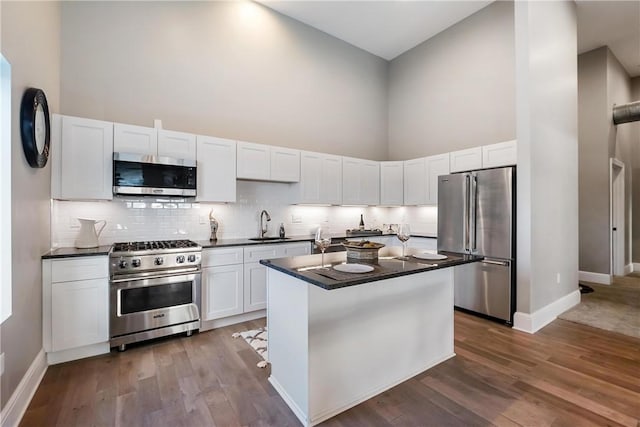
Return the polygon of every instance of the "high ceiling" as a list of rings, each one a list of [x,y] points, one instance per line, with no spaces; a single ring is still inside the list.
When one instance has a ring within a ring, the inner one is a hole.
[[[492,2],[484,0],[472,1],[403,1],[393,0],[371,1],[257,0],[264,5],[385,59],[390,60],[469,16]],[[592,0],[577,0],[578,28],[578,49],[580,53],[605,45],[609,47],[631,76],[640,76],[640,1]]]

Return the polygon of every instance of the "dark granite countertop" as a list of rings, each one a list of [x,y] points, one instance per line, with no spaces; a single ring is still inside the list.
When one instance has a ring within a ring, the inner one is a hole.
[[[74,247],[64,247],[51,249],[50,251],[42,255],[42,259],[64,258],[75,257],[93,256],[108,255],[112,248],[112,245],[104,245],[96,248],[83,249],[79,249]]]
[[[289,236],[284,239],[280,239],[264,241],[255,241],[247,238],[225,239],[218,239],[217,241],[201,240],[193,240],[205,249],[212,248],[258,245],[276,244],[302,242],[314,242],[314,236],[305,235],[303,236]],[[97,248],[85,249],[80,249],[72,247],[67,247],[55,248],[42,255],[42,259],[90,256],[108,255],[113,245],[102,245]],[[366,239],[368,237],[395,236],[395,234],[378,235],[355,237],[348,237],[352,240]],[[347,238],[345,233],[338,233],[330,235],[335,239],[342,239]],[[434,238],[436,236],[419,234],[412,234],[412,237]]]
[[[346,252],[337,252],[325,254],[324,264],[326,268],[321,268],[321,254],[269,260],[260,260],[261,264],[327,290],[331,290],[407,275],[469,263],[481,261],[483,257],[455,253],[441,252],[449,258],[442,260],[424,260],[410,257],[406,262],[395,258],[400,255],[401,248],[389,248],[385,247],[380,250],[378,262],[374,264],[374,272],[361,274],[341,273],[326,266],[346,263]],[[425,251],[418,249],[407,249],[407,255],[420,253]]]

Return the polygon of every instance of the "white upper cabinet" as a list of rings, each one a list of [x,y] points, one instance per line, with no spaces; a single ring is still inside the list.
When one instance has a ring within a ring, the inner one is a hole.
[[[270,150],[268,145],[239,141],[237,143],[237,178],[242,179],[269,180],[271,172]]]
[[[450,172],[450,157],[448,153],[442,155],[430,156],[425,159],[426,183],[426,204],[438,204],[438,177],[441,175],[448,175]]]
[[[389,161],[385,162],[380,162],[380,204],[383,205],[392,205],[390,206],[402,205],[404,201],[403,195],[404,191],[404,170],[403,166],[404,162],[400,161]]]
[[[300,153],[300,181],[298,185],[298,203],[305,204],[330,204],[339,205],[342,201],[342,158],[338,156],[312,152],[306,152],[304,151]]]
[[[425,158],[421,158],[404,161],[403,167],[404,171],[404,205],[421,205],[425,204],[427,199],[426,174],[426,163]]]
[[[474,147],[474,148],[456,151],[450,153],[450,173],[481,169],[482,167],[482,147]]]
[[[192,134],[161,129],[159,129],[157,137],[157,150],[158,156],[170,157],[179,159],[196,160],[196,136]]]
[[[156,156],[158,149],[158,136],[157,129],[139,126],[117,123],[113,125],[114,128],[113,151],[118,152]]]
[[[197,200],[211,202],[236,202],[236,141],[206,136],[197,136]]]
[[[300,179],[300,152],[297,150],[254,143],[239,141],[237,143],[237,178],[241,179],[271,181],[288,182],[298,182]]]
[[[348,205],[375,205],[379,204],[380,181],[380,173],[379,162],[355,158],[343,157],[342,170],[342,203]]]
[[[145,155],[169,157],[180,159],[196,160],[196,136],[192,134],[167,130],[118,123],[114,123],[114,144],[113,151],[118,152]]]
[[[488,168],[506,166],[516,165],[517,161],[517,141],[515,140],[488,145],[482,147],[482,164],[483,168]]]
[[[56,199],[79,199],[108,200],[112,199],[112,164],[113,142],[113,123],[68,116],[54,115],[52,119],[52,197]]]
[[[291,182],[299,182],[300,178],[300,151],[298,150],[279,147],[271,147],[270,159],[271,165],[271,173],[270,180],[274,181]]]

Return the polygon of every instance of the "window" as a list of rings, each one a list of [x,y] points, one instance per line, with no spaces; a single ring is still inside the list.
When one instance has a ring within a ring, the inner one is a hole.
[[[12,266],[11,253],[11,66],[1,53],[0,56],[0,323],[4,322],[11,314],[12,297],[11,293],[12,283],[12,277],[11,270]]]

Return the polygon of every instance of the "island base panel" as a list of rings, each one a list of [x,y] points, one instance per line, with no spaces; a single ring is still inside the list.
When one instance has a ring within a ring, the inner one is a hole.
[[[329,291],[274,270],[269,270],[268,320],[269,328],[269,356],[272,368],[270,381],[304,425],[315,425],[388,389],[453,356],[453,270],[449,268],[383,280]]]

